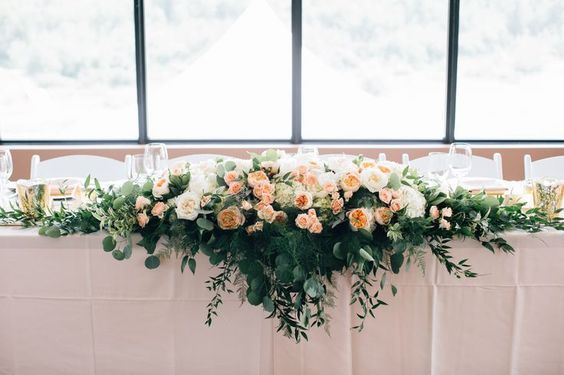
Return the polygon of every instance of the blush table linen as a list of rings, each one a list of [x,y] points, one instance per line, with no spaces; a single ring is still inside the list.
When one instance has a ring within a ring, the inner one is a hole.
[[[232,375],[351,374],[564,374],[564,234],[553,231],[531,234],[519,232],[506,233],[505,237],[516,249],[516,255],[492,254],[474,241],[453,242],[453,253],[457,259],[467,258],[481,276],[475,279],[457,279],[447,274],[432,257],[427,257],[425,275],[414,265],[400,275],[388,275],[386,291],[381,296],[389,305],[375,309],[376,319],[368,319],[361,334],[350,329],[356,322],[355,308],[349,306],[351,278],[346,276],[337,277],[336,306],[331,309],[330,336],[322,329],[312,328],[308,342],[298,344],[276,332],[276,321],[266,319],[262,309],[241,303],[235,294],[227,295],[211,328],[203,325],[210,294],[205,287],[205,279],[217,273],[203,256],[197,257],[196,275],[180,272],[180,261],[173,256],[154,271],[144,268],[144,249],[135,248],[131,259],[119,262],[101,249],[102,234],[78,235],[56,239],[37,236],[37,230],[0,226],[0,374],[228,374]],[[398,295],[391,297],[389,283],[397,285]]]

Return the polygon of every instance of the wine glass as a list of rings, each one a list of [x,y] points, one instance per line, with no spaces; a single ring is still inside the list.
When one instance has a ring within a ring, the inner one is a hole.
[[[465,176],[470,172],[472,165],[472,150],[470,144],[464,143],[454,143],[450,145],[448,161],[449,159],[449,167],[451,172],[457,179],[457,184],[460,185],[461,178]]]
[[[163,143],[150,143],[145,146],[144,159],[144,166],[145,170],[149,176],[155,175],[159,175],[167,169],[168,165],[168,157],[166,145]]]
[[[137,180],[142,176],[146,175],[145,164],[145,154],[135,154],[130,156],[128,159],[127,172],[127,178],[130,180]]]
[[[13,172],[13,163],[11,154],[8,149],[0,149],[0,195],[4,194],[7,183]]]
[[[443,182],[445,179],[449,171],[448,154],[441,152],[430,152],[428,155],[428,173],[430,178],[439,182]]]

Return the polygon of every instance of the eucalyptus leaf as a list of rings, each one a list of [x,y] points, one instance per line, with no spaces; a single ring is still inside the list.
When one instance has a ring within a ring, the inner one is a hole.
[[[157,256],[153,255],[149,255],[145,260],[145,264],[146,268],[150,269],[154,269],[160,266],[160,260]]]
[[[109,252],[115,249],[117,243],[113,236],[110,235],[105,237],[102,242],[103,248],[104,251]]]
[[[199,217],[196,222],[197,226],[204,230],[211,231],[213,230],[214,226],[213,222],[205,218]]]

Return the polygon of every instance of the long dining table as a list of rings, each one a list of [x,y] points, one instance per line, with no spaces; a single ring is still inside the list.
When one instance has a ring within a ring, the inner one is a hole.
[[[216,272],[203,257],[199,256],[195,275],[180,272],[180,260],[173,257],[154,270],[144,268],[144,249],[135,248],[131,259],[119,262],[101,249],[102,234],[76,235],[54,239],[39,236],[37,230],[6,226],[0,228],[0,374],[245,374],[285,375],[297,374],[564,374],[564,234],[549,230],[539,233],[509,232],[504,236],[516,249],[515,255],[493,254],[473,241],[454,241],[452,253],[459,259],[468,258],[480,276],[474,279],[457,279],[448,274],[431,256],[427,256],[424,274],[415,266],[399,275],[389,275],[387,282],[397,286],[399,292],[393,297],[388,286],[382,297],[390,305],[377,308],[375,319],[368,319],[362,332],[351,330],[356,321],[355,307],[350,305],[351,276],[343,275],[336,279],[336,304],[330,311],[330,331],[312,328],[307,342],[296,343],[276,332],[276,323],[260,308],[241,303],[235,294],[227,295],[211,328],[204,325],[209,294],[204,281]]]

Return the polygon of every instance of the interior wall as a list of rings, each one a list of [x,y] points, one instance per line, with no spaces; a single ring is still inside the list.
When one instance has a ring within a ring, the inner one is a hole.
[[[143,153],[143,146],[100,146],[92,146],[17,146],[11,147],[14,164],[14,172],[11,179],[29,178],[30,172],[30,162],[32,155],[37,154],[44,160],[60,156],[78,154],[98,155],[123,160],[126,154]],[[525,154],[530,154],[533,160],[564,155],[564,146],[499,146],[491,146],[475,145],[472,152],[476,155],[492,158],[495,152],[500,152],[503,158],[503,168],[505,179],[510,180],[520,180],[524,179],[523,164],[523,158]],[[423,145],[408,145],[404,146],[394,145],[345,146],[324,145],[319,147],[320,153],[335,153],[362,154],[376,159],[381,151],[387,154],[387,159],[400,162],[403,153],[408,153],[411,159],[422,157],[433,151],[448,151],[448,145],[427,146]],[[246,157],[248,151],[259,152],[268,148],[278,148],[293,152],[297,151],[297,146],[282,146],[278,145],[270,146],[256,145],[244,146],[170,145],[168,149],[170,158],[192,154],[220,154],[238,157]]]

